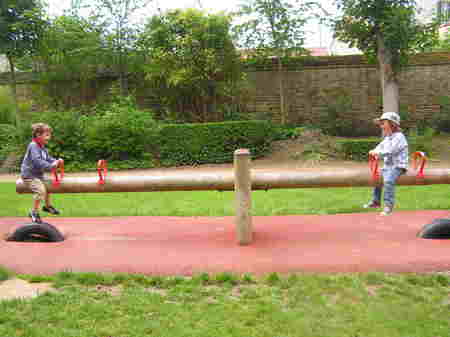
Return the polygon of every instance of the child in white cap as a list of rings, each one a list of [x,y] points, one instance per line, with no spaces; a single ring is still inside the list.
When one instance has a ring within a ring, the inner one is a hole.
[[[384,112],[381,117],[374,120],[382,130],[383,139],[373,150],[369,151],[369,155],[375,155],[384,159],[384,166],[382,170],[383,181],[383,185],[374,187],[372,200],[363,206],[365,208],[379,208],[381,205],[381,195],[384,187],[384,207],[381,215],[390,215],[393,210],[395,202],[395,186],[398,178],[407,171],[408,165],[408,144],[406,139],[400,128],[400,116],[394,112]]]

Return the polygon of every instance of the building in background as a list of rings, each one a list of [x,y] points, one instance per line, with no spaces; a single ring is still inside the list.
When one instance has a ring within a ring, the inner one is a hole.
[[[445,34],[446,34],[450,33],[450,0],[439,0],[437,4],[436,13],[439,20],[441,24],[440,27],[439,32],[441,36]]]
[[[450,0],[418,0],[418,6],[420,10],[420,15],[424,20],[429,21],[437,17],[441,24],[442,25],[446,25],[450,23]]]
[[[436,7],[436,13],[439,20],[442,25],[448,25],[450,22],[450,0],[441,0],[437,2]]]
[[[445,34],[450,32],[450,0],[418,0],[418,6],[420,9],[420,16],[423,20],[428,22],[436,18],[439,20],[440,24],[439,32],[441,37]]]

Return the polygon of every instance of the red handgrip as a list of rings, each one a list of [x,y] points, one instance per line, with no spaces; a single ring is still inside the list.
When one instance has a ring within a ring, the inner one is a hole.
[[[424,179],[424,169],[427,159],[427,158],[424,152],[418,151],[413,153],[413,169],[416,170],[418,169],[417,176],[416,174],[416,178]],[[420,163],[418,163],[418,158],[421,158]]]
[[[369,168],[371,173],[371,177],[373,182],[377,182],[380,177],[378,163],[378,156],[373,154],[369,154]]]
[[[58,164],[56,167],[52,168],[51,172],[54,178],[52,183],[55,187],[59,186],[64,176],[64,161],[61,159],[60,159]],[[59,168],[59,173],[58,171]]]
[[[97,165],[97,169],[99,177],[99,179],[98,184],[102,185],[105,184],[105,181],[107,173],[107,164],[106,160],[99,160]]]

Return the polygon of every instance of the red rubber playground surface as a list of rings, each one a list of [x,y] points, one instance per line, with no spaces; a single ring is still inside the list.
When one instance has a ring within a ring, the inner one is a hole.
[[[136,217],[96,218],[49,218],[45,219],[65,234],[67,240],[57,243],[29,243],[0,241],[0,265],[20,273],[53,273],[65,270],[89,272],[127,272],[166,275],[187,275],[200,272],[227,272],[260,274],[271,272],[364,272],[372,271],[393,272],[426,272],[450,270],[450,240],[434,240],[417,238],[417,233],[426,224],[437,218],[449,218],[449,211],[399,211],[385,218],[375,213],[253,217],[254,240],[250,246],[239,246],[236,241],[233,217]],[[27,222],[27,218],[0,218],[0,233],[4,235]]]

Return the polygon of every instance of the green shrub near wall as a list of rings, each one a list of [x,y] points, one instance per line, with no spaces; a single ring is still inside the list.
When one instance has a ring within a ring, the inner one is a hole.
[[[272,124],[266,121],[239,121],[235,122],[210,123],[194,124],[176,124],[163,126],[160,131],[158,148],[160,164],[164,166],[195,165],[209,163],[227,163],[232,162],[234,150],[241,148],[248,148],[252,154],[252,158],[257,158],[265,154],[269,149],[274,133]]]
[[[16,132],[16,128],[14,125],[8,124],[0,124],[0,166],[7,157],[9,155],[11,146],[15,143]]]
[[[371,137],[372,138],[350,139],[346,139],[338,140],[337,144],[341,151],[343,155],[344,159],[349,160],[364,161],[368,160],[368,152],[373,149],[381,142],[381,138]],[[407,136],[409,151],[411,153],[418,151],[425,152],[429,158],[431,154],[431,145],[430,140],[428,135],[418,136],[414,134],[410,136]]]
[[[374,138],[354,139],[346,139],[338,140],[337,143],[338,147],[340,148],[343,155],[344,159],[349,160],[363,161],[368,160],[368,152],[377,146],[380,141],[380,138]]]
[[[16,128],[14,125],[8,124],[0,124],[0,147],[6,144],[12,143],[14,139],[16,134]]]

